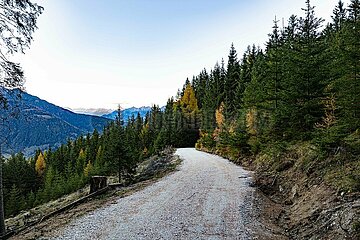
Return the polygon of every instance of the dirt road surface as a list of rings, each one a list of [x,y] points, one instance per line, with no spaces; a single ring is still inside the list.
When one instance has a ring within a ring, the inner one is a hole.
[[[148,187],[127,197],[118,199],[114,204],[96,210],[90,213],[75,219],[62,229],[56,230],[56,239],[260,239],[254,231],[254,223],[257,222],[257,229],[259,229],[259,223],[252,214],[255,192],[255,188],[251,187],[251,173],[220,157],[198,151],[194,149],[177,149],[176,154],[180,156],[183,162],[179,170]]]

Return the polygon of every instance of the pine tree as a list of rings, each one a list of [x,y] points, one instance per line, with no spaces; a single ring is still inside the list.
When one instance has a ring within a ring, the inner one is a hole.
[[[108,135],[104,143],[104,160],[107,164],[110,171],[114,172],[114,169],[116,169],[118,174],[119,182],[121,182],[123,177],[127,175],[128,173],[132,171],[134,163],[133,159],[129,158],[129,148],[127,144],[126,139],[123,123],[121,108],[119,107],[117,112],[117,116],[115,122],[109,126],[109,130]]]
[[[300,44],[299,48],[300,52],[298,63],[299,69],[299,76],[301,80],[294,84],[301,92],[298,91],[294,96],[298,98],[297,101],[301,100],[302,102],[297,104],[299,112],[300,121],[298,123],[302,131],[309,131],[313,130],[315,125],[321,118],[324,115],[322,101],[325,86],[327,85],[327,72],[324,68],[326,65],[326,59],[324,53],[325,48],[319,30],[323,21],[323,19],[316,18],[314,11],[314,7],[310,5],[310,0],[306,0],[305,14],[305,18],[300,18]]]
[[[297,19],[295,16],[291,16],[288,25],[283,34],[284,40],[284,45],[282,48],[284,52],[282,68],[284,77],[279,94],[279,98],[283,100],[279,104],[279,108],[276,112],[276,126],[281,126],[282,131],[282,136],[287,138],[296,136],[303,139],[309,138],[312,131],[324,115],[324,107],[322,101],[324,97],[324,89],[328,82],[328,77],[326,69],[326,64],[325,45],[321,34],[319,30],[323,21],[315,16],[314,7],[310,5],[310,1],[306,0],[306,8],[303,9],[306,17]]]
[[[103,174],[104,169],[106,169],[106,167],[104,163],[103,152],[103,147],[100,145],[98,148],[95,160],[94,167],[94,173],[97,174]]]
[[[266,80],[267,100],[271,101],[274,109],[276,110],[278,106],[279,98],[279,91],[281,87],[282,70],[281,67],[281,48],[282,44],[278,24],[278,22],[275,17],[273,31],[269,36],[270,38],[267,44],[266,54],[267,68]]]
[[[239,111],[244,108],[244,92],[246,88],[246,87],[251,81],[253,68],[257,54],[258,54],[258,48],[257,50],[254,44],[251,48],[249,45],[243,56],[243,58],[240,65],[241,71],[239,80],[238,84],[236,88],[236,96],[237,102],[236,106],[238,110]]]
[[[342,30],[342,36],[344,47],[339,46],[341,60],[340,58],[339,64],[342,63],[342,68],[339,66],[343,71],[339,73],[335,86],[338,93],[338,105],[340,113],[340,121],[345,127],[347,132],[356,130],[360,125],[360,97],[359,95],[360,89],[360,16],[360,0],[352,0],[348,10],[349,12],[349,16],[345,26]]]
[[[28,194],[27,199],[27,207],[30,208],[34,207],[35,202],[36,198],[36,197],[33,191],[32,191]]]
[[[201,71],[199,75],[193,78],[191,85],[195,93],[195,96],[197,100],[198,107],[201,108],[205,100],[205,93],[208,87],[209,77],[208,73],[207,72],[205,68],[203,71]],[[186,85],[184,93],[185,93],[186,89],[188,85]]]
[[[213,96],[219,96],[217,95],[218,87],[218,83],[215,81],[218,81],[217,76],[214,75],[214,71],[211,71],[209,78],[208,84],[206,89],[205,94],[203,105],[201,109],[201,117],[202,115],[201,124],[201,130],[204,132],[210,132],[214,130],[215,126],[215,110],[217,106],[217,98]],[[217,71],[219,70],[218,68]]]
[[[237,57],[237,53],[233,44],[232,43],[230,50],[228,58],[228,62],[227,67],[226,76],[224,84],[224,95],[225,111],[225,115],[226,119],[230,119],[230,118],[235,112],[236,108],[238,105],[237,103],[239,100],[236,95],[237,92],[239,87],[240,75],[240,67],[239,62]]]
[[[52,199],[54,198],[54,194],[55,180],[56,177],[55,176],[56,174],[54,169],[50,166],[47,170],[45,175],[44,186],[44,193],[43,197],[44,197],[43,201],[47,201]]]
[[[165,107],[164,118],[163,132],[165,141],[165,144],[170,146],[174,146],[175,140],[174,142],[175,134],[175,128],[174,109],[174,100],[175,99],[171,98],[170,99],[169,98]]]
[[[275,17],[273,30],[266,45],[266,50],[264,54],[260,49],[257,52],[251,73],[251,81],[248,83],[244,93],[244,103],[247,109],[247,131],[253,136],[252,141],[257,144],[262,141],[267,141],[280,132],[280,126],[275,124],[277,122],[276,119],[279,104],[282,100],[279,94],[282,88],[282,80],[283,76],[282,63],[282,41],[278,25],[278,22]],[[248,120],[251,119],[252,124]]]
[[[32,35],[37,28],[37,20],[44,8],[35,3],[33,3],[29,0],[24,1],[2,1],[0,8],[1,13],[0,18],[0,50],[2,54],[0,56],[0,65],[1,73],[0,82],[0,87],[4,87],[13,89],[16,88],[22,88],[24,83],[24,74],[19,64],[9,60],[8,56],[17,53],[24,53],[25,49],[30,47],[31,41],[33,40]],[[2,92],[0,92],[0,108],[5,107],[7,101]]]
[[[341,30],[346,20],[346,10],[344,6],[344,3],[340,0],[339,0],[338,4],[335,9],[334,9],[332,18],[333,22],[331,25],[331,26],[335,32],[337,32]]]
[[[333,12],[332,20],[323,31],[324,37],[324,41],[326,45],[326,52],[328,60],[326,67],[327,68],[329,83],[325,88],[323,101],[324,107],[324,115],[321,121],[316,124],[317,130],[320,134],[318,137],[318,142],[322,147],[331,148],[338,144],[339,140],[343,137],[339,130],[339,97],[340,89],[337,87],[341,86],[339,79],[343,77],[344,72],[347,72],[344,57],[344,39],[344,27],[346,26],[347,16],[346,10],[342,1],[339,1]]]
[[[10,196],[6,199],[5,200],[5,207],[6,211],[5,212],[5,216],[9,217],[18,213],[25,208],[25,201],[20,191],[16,186],[15,184],[13,185],[12,186],[9,195]]]
[[[266,135],[270,133],[273,127],[273,125],[270,120],[270,116],[275,111],[274,104],[275,93],[273,83],[274,85],[274,80],[272,77],[270,68],[269,63],[261,51],[257,56],[253,67],[251,80],[248,84],[245,90],[244,95],[244,104],[246,108],[246,124],[248,133],[252,135],[257,140],[253,140],[257,142]]]
[[[81,174],[82,173],[86,163],[86,151],[85,151],[82,149],[81,149],[78,155],[76,162],[76,169],[75,169],[78,174]]]

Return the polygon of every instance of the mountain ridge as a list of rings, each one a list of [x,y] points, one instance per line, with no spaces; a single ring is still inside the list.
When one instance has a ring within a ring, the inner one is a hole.
[[[138,108],[136,107],[127,108],[122,110],[121,109],[122,116],[124,121],[127,122],[128,118],[129,120],[133,114],[135,118],[139,112],[142,118],[144,118],[149,111],[150,113],[151,107],[145,106],[143,106]],[[113,120],[116,118],[117,114],[117,110],[116,110],[112,112],[104,115],[102,115],[102,117]]]
[[[99,116],[93,116],[75,113],[67,109],[58,106],[40,98],[19,90],[10,90],[2,88],[1,93],[7,101],[7,108],[1,108],[0,111],[2,117],[2,121],[0,125],[0,144],[4,154],[13,154],[18,152],[22,152],[29,157],[36,149],[44,150],[48,148],[56,148],[69,139],[73,139],[79,136],[92,132],[96,129],[100,133],[106,125],[110,122],[110,120]]]
[[[97,116],[102,116],[110,113],[114,111],[113,109],[99,108],[66,108],[69,110],[75,113],[88,115]]]

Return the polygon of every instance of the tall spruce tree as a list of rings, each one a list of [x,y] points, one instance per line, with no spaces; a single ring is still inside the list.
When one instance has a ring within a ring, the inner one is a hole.
[[[348,8],[349,16],[345,26],[342,30],[344,34],[342,34],[344,46],[342,49],[342,57],[341,62],[345,68],[343,72],[337,82],[337,87],[339,94],[338,104],[339,106],[342,122],[349,131],[353,131],[360,127],[360,93],[360,50],[360,0],[352,0]]]
[[[278,124],[283,124],[283,136],[288,137],[296,136],[300,138],[308,138],[316,123],[320,121],[324,114],[324,107],[322,104],[324,89],[327,84],[328,78],[326,68],[325,47],[320,30],[323,20],[315,16],[314,7],[310,5],[310,1],[306,0],[306,6],[304,9],[305,17],[298,18],[291,16],[287,27],[284,32],[284,47],[282,48],[284,52],[283,63],[284,74],[283,89],[279,92],[280,96],[283,100],[277,113],[277,118]]]
[[[238,86],[240,78],[240,67],[239,62],[237,57],[237,53],[233,44],[231,44],[230,53],[229,51],[228,59],[226,75],[224,83],[224,92],[225,114],[225,119],[229,119],[232,117],[236,110],[237,104],[238,99],[236,99],[236,90]]]
[[[300,35],[299,41],[300,39],[299,49],[300,53],[298,61],[300,80],[297,85],[302,93],[298,92],[297,98],[298,103],[297,104],[302,122],[303,123],[298,122],[300,126],[299,130],[310,131],[314,129],[315,123],[319,122],[324,113],[322,101],[325,85],[326,87],[328,78],[326,68],[326,54],[324,56],[325,46],[322,40],[320,29],[324,20],[316,17],[314,11],[315,7],[310,5],[310,0],[306,0],[306,8],[303,9],[305,13],[305,17],[299,19]]]
[[[266,84],[268,92],[268,100],[270,100],[275,112],[277,108],[279,100],[279,90],[281,87],[281,79],[282,75],[281,66],[281,38],[279,29],[278,25],[278,21],[275,17],[274,23],[273,30],[271,34],[269,34],[269,40],[266,46],[266,60],[268,68],[268,74],[266,74],[267,79]]]
[[[238,83],[236,86],[235,93],[236,103],[235,104],[238,113],[243,112],[244,112],[244,93],[247,86],[251,81],[252,77],[252,73],[256,57],[258,53],[258,48],[257,50],[254,44],[252,47],[248,46],[246,51],[243,56],[243,57],[239,66],[240,68],[239,70],[240,74],[239,78]]]
[[[128,155],[128,147],[126,141],[123,124],[123,120],[122,116],[121,107],[119,106],[117,113],[115,122],[110,125],[107,139],[104,143],[104,159],[109,165],[110,169],[117,169],[118,177],[119,182],[121,182],[124,175],[127,174],[127,170],[130,170],[132,166],[131,167],[130,161]]]

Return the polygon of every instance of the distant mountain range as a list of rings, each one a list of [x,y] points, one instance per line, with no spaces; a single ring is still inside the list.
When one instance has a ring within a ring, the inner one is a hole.
[[[90,109],[84,108],[74,108],[70,109],[69,107],[69,110],[76,113],[89,115],[98,116],[102,116],[110,113],[114,111],[112,109],[96,108],[88,108]]]
[[[150,112],[151,108],[152,107],[141,107],[139,108],[133,107],[129,108],[128,108],[121,111],[124,122],[127,122],[129,118],[133,115],[136,117],[139,112],[142,118],[144,118],[148,112]],[[115,119],[117,114],[117,110],[116,110],[112,112],[101,116],[103,117],[114,120]]]
[[[3,109],[0,105],[0,142],[3,153],[8,154],[16,153],[21,151],[27,156],[31,154],[37,149],[46,149],[50,147],[55,148],[66,142],[67,139],[73,139],[79,136],[93,131],[96,129],[101,132],[105,125],[112,121],[103,117],[78,114],[57,106],[30,94],[16,90],[8,90],[0,88],[1,93],[8,101],[8,109]],[[22,97],[19,100],[16,96],[18,95]]]
[[[103,117],[111,120],[115,120],[117,114],[117,110],[106,109],[100,108],[99,109],[93,108],[88,109],[86,108],[80,108],[72,109],[68,109],[76,113]],[[122,116],[124,121],[127,122],[127,121],[133,114],[135,118],[139,112],[142,118],[146,117],[146,113],[147,113],[151,111],[151,107],[148,107],[144,106],[139,108],[133,107],[122,110]]]

